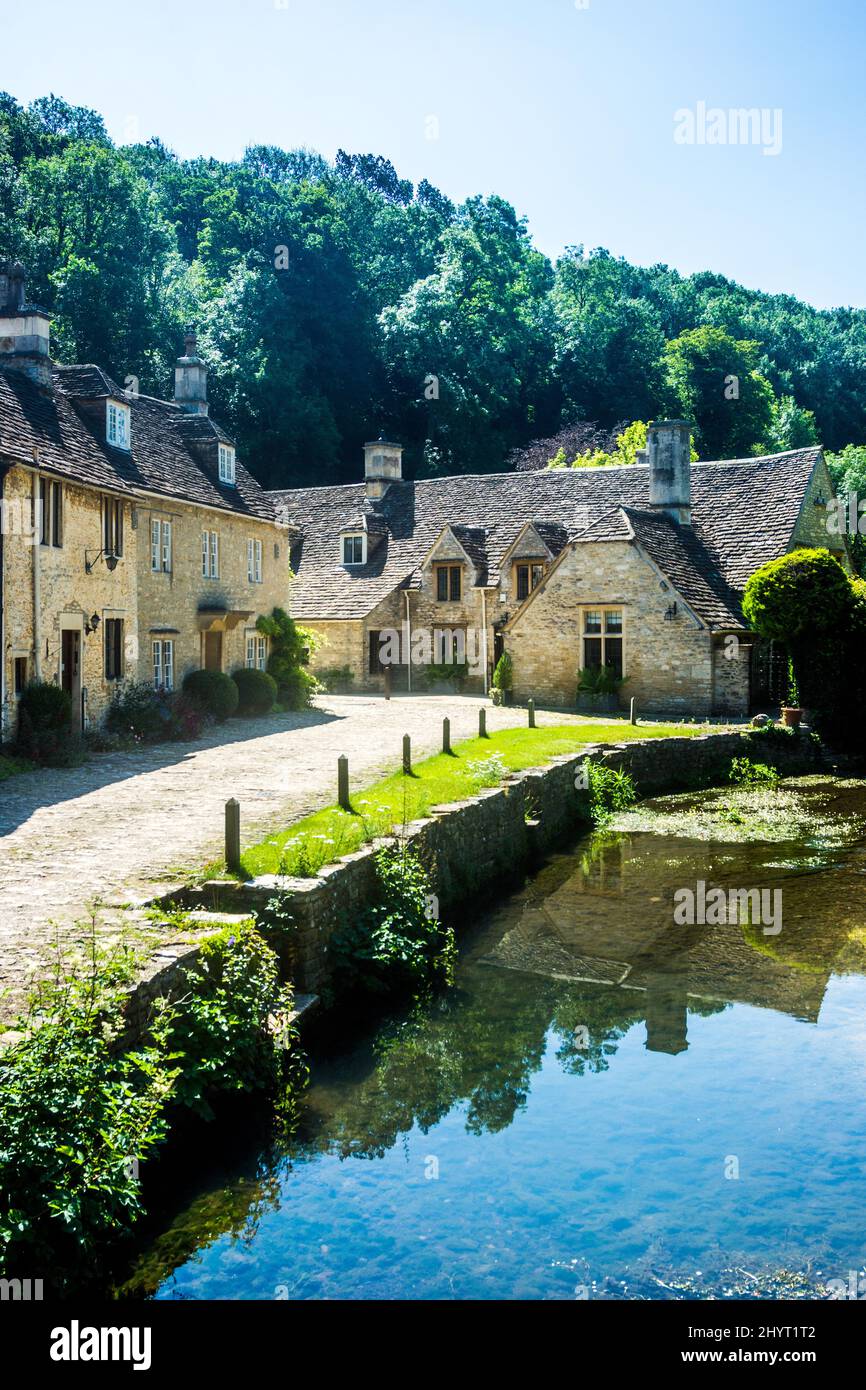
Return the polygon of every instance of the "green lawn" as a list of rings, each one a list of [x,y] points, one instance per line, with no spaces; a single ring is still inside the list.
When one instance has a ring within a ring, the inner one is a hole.
[[[351,788],[352,813],[331,805],[246,850],[241,858],[244,876],[281,872],[302,877],[314,875],[320,867],[407,822],[425,816],[432,805],[469,798],[485,786],[497,785],[504,774],[544,764],[556,755],[572,753],[584,744],[677,736],[690,736],[703,731],[704,726],[680,724],[641,724],[634,727],[627,722],[586,723],[532,729],[520,728],[493,733],[486,739],[475,738],[455,745],[451,755],[440,754],[418,762],[409,778],[398,772],[364,789]],[[477,765],[493,758],[499,760],[481,768]]]

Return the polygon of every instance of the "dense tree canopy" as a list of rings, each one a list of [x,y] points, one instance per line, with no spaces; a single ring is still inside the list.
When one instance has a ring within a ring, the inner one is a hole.
[[[186,323],[196,323],[211,369],[210,394],[257,476],[270,486],[358,477],[361,442],[382,429],[403,439],[407,469],[416,475],[501,469],[522,456],[537,463],[542,440],[562,439],[566,459],[609,447],[627,423],[671,412],[694,419],[701,458],[797,447],[818,438],[833,451],[866,444],[866,310],[819,311],[789,296],[761,294],[708,272],[685,277],[663,265],[639,268],[602,251],[570,247],[555,265],[533,247],[525,222],[503,198],[474,196],[458,207],[425,180],[413,188],[384,156],[338,152],[333,164],[311,150],[253,146],[240,161],[180,160],[159,141],[115,147],[98,114],[51,95],[24,107],[0,93],[0,255],[18,256],[29,269],[29,295],[54,313],[55,353],[63,360],[96,360],[121,381],[133,374],[144,391],[166,395]],[[587,448],[571,448],[582,429]]]

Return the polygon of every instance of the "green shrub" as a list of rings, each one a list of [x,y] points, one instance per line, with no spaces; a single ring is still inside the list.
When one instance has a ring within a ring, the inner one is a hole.
[[[272,710],[277,698],[277,683],[267,672],[252,668],[239,668],[231,675],[240,693],[237,712],[242,715],[263,715]]]
[[[319,688],[318,681],[305,669],[312,653],[321,645],[321,640],[316,634],[298,627],[293,620],[283,609],[275,608],[270,616],[261,616],[257,621],[257,630],[269,638],[270,646],[267,669],[276,682],[278,702],[286,708],[298,710],[308,707]]]
[[[49,682],[35,682],[26,686],[19,700],[18,713],[17,748],[23,756],[37,762],[53,764],[69,762],[72,707],[71,696],[61,687]]]
[[[478,760],[470,760],[467,764],[467,770],[474,785],[479,788],[499,785],[508,774],[508,769],[499,754],[492,754],[486,758]]]
[[[203,712],[211,716],[219,722],[223,722],[236,712],[239,701],[239,693],[237,685],[231,677],[222,672],[207,670],[198,670],[188,673],[183,682],[183,691]]]
[[[428,665],[425,672],[426,678],[429,684],[442,683],[451,683],[458,687],[465,682],[469,674],[469,668],[467,663],[449,663],[433,663]]]
[[[313,698],[319,689],[319,685],[315,677],[304,667],[299,667],[284,675],[283,682],[279,687],[279,696],[281,705],[286,709],[296,711],[311,707]]]
[[[341,686],[349,686],[353,684],[354,677],[351,667],[347,666],[342,667],[321,669],[317,671],[316,678],[321,688],[329,692],[336,690]]]
[[[335,980],[339,991],[359,987],[373,993],[405,991],[417,994],[426,986],[437,981],[451,982],[456,951],[453,930],[442,926],[436,917],[427,874],[417,857],[403,847],[383,849],[376,856],[377,889],[374,901],[366,908],[345,919],[330,943]]]
[[[100,958],[94,953],[91,969],[78,976],[59,972],[54,982],[44,985],[22,1025],[24,1036],[0,1054],[0,1264],[6,1273],[49,1272],[56,1293],[70,1277],[86,1272],[108,1240],[128,1232],[142,1211],[137,1165],[161,1143],[167,1131],[164,1110],[177,1073],[168,1065],[158,1027],[151,1046],[120,1054],[114,1045],[122,1025],[121,1007],[131,975],[124,960]]]
[[[578,694],[599,695],[608,695],[617,693],[620,688],[624,683],[625,678],[617,675],[611,667],[600,665],[595,667],[585,667],[579,672],[578,687]]]
[[[780,774],[776,769],[767,764],[754,761],[748,757],[735,757],[731,763],[729,773],[729,780],[732,784],[744,787],[775,787],[780,780]]]
[[[616,812],[627,809],[637,801],[636,787],[631,776],[623,771],[609,768],[590,759],[584,759],[583,766],[588,784],[584,794],[586,798],[588,817],[597,827],[604,826]]]
[[[252,1091],[273,1087],[284,1075],[284,1065],[296,1042],[295,1029],[288,1023],[292,1000],[291,987],[280,985],[277,955],[252,924],[224,930],[203,942],[195,963],[185,973],[186,984],[181,1007],[176,1013],[166,1038],[170,1051],[180,1055],[181,1067],[175,1090],[177,1100],[208,1119],[212,1115],[211,1102],[217,1092]]]
[[[762,636],[789,644],[802,635],[838,629],[847,625],[852,615],[855,595],[846,572],[828,550],[801,548],[761,566],[746,582],[743,601],[743,611],[752,628]]]
[[[496,665],[493,676],[492,684],[494,688],[503,691],[510,691],[513,687],[513,665],[511,655],[504,651]]]
[[[171,721],[170,700],[150,684],[143,682],[122,685],[116,692],[107,712],[105,721],[106,727],[109,732],[148,742],[161,741],[169,736]]]

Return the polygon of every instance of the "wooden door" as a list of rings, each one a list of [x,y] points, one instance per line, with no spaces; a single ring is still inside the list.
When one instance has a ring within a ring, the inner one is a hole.
[[[220,632],[206,632],[205,637],[205,670],[223,671],[222,645],[224,635]]]

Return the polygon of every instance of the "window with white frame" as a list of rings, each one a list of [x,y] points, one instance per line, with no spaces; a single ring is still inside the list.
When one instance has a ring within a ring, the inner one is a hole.
[[[587,668],[609,667],[618,676],[623,676],[623,608],[600,607],[585,609],[582,616],[582,667]]]
[[[235,450],[232,446],[220,443],[218,449],[219,481],[233,485],[236,481],[236,473]]]
[[[342,563],[347,566],[364,564],[366,560],[366,535],[362,532],[356,533],[347,533],[342,536]]]
[[[153,677],[154,689],[170,691],[174,690],[174,641],[170,639],[154,639],[152,644],[153,654]]]
[[[262,541],[249,538],[247,544],[248,572],[248,579],[250,583],[263,583],[262,562]]]
[[[172,522],[154,518],[151,522],[151,570],[155,573],[170,573],[172,569]]]
[[[247,634],[246,647],[246,667],[250,669],[257,669],[265,671],[267,666],[267,638],[255,632],[251,632]]]
[[[219,532],[204,530],[202,534],[202,576],[206,578],[215,579],[219,578]]]
[[[118,448],[129,450],[131,446],[131,419],[129,406],[109,399],[106,405],[106,439],[109,444]]]

